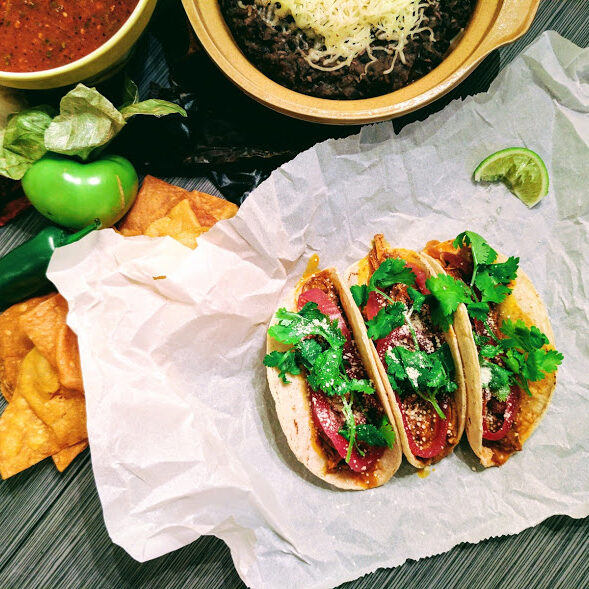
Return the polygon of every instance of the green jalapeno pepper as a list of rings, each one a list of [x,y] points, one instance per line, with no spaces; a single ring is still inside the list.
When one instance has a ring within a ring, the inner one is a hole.
[[[60,228],[54,227],[47,227],[33,238],[17,247],[0,259],[0,309],[4,308],[25,299],[38,293],[51,284],[45,275],[53,253],[57,247],[65,246],[78,240],[99,227],[100,221],[96,221],[73,235]]]
[[[118,221],[129,209],[133,203],[138,189],[138,180],[136,172],[131,163],[121,156],[108,155],[91,162],[83,163],[70,158],[50,153],[33,164],[22,179],[22,185],[26,195],[37,210],[53,222],[73,230],[78,230],[88,225],[95,219],[99,219],[102,227],[109,227]]]

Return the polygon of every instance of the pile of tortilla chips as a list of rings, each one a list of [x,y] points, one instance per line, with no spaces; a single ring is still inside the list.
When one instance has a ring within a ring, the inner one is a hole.
[[[67,302],[58,294],[51,294],[14,305],[0,315],[0,388],[9,404],[0,418],[0,475],[5,479],[50,456],[59,471],[63,471],[88,445],[87,438],[84,391],[76,336],[66,324]],[[197,237],[212,227],[217,221],[235,216],[237,206],[227,201],[204,193],[187,191],[147,175],[133,207],[117,228],[125,236],[143,235],[156,236],[169,235],[192,249],[197,246]]]
[[[167,235],[176,239],[188,247],[195,248],[197,244],[197,237],[211,228],[217,221],[233,217],[237,211],[236,205],[220,198],[197,191],[191,192],[179,187],[171,185],[152,176],[147,176],[132,208],[118,226],[120,233],[126,236],[144,235],[155,237]]]
[[[9,404],[0,419],[0,475],[7,478],[51,455],[60,472],[87,446],[85,406],[76,337],[66,324],[67,303],[59,294],[47,296],[35,298],[13,306],[0,316],[0,387]]]

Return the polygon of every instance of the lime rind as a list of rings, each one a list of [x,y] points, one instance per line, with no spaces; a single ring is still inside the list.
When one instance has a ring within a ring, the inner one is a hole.
[[[473,176],[474,182],[503,182],[511,192],[530,208],[539,202],[548,193],[549,183],[548,171],[541,157],[533,151],[526,148],[507,148],[492,154],[486,158],[476,167]]]

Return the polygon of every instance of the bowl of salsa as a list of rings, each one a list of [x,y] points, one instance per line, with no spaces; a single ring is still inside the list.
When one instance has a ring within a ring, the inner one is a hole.
[[[0,85],[25,89],[43,89],[61,87],[94,78],[124,61],[149,21],[158,0],[0,0]]]

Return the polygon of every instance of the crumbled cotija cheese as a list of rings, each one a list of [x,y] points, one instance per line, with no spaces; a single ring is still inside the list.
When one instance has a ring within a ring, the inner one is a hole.
[[[482,388],[486,388],[488,387],[491,380],[492,375],[490,367],[484,366],[480,368],[480,374],[481,384]]]

